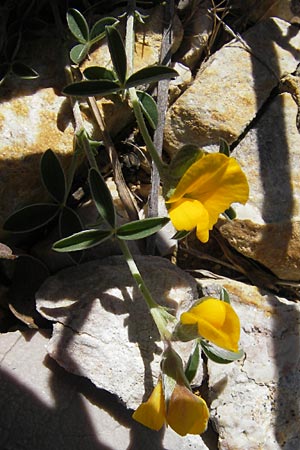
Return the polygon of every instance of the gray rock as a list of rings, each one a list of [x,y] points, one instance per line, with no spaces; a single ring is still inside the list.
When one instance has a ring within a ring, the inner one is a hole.
[[[98,389],[88,380],[67,373],[61,368],[47,355],[46,348],[49,338],[49,332],[15,332],[0,335],[0,406],[1,410],[0,427],[0,448],[10,450],[55,450],[138,450],[142,448],[146,450],[209,450],[199,436],[180,437],[170,429],[155,432],[140,425],[131,418],[132,410],[128,410],[116,397],[103,390]]]
[[[123,257],[114,256],[103,260],[89,262],[76,267],[63,270],[46,281],[37,294],[37,309],[45,317],[55,322],[53,335],[48,346],[48,353],[68,371],[88,377],[95,385],[116,395],[131,408],[136,408],[151,391],[160,372],[160,366],[162,347],[155,325],[129,271]],[[186,305],[197,298],[197,287],[194,279],[165,259],[157,257],[136,257],[137,263],[154,298],[161,304],[165,304],[174,311],[180,306]],[[183,358],[187,362],[192,343],[178,346]],[[201,384],[202,372],[200,369],[195,383]]]
[[[193,144],[213,149],[218,145],[220,136],[230,143],[234,142],[251,122],[283,75],[294,72],[300,59],[300,36],[299,29],[280,19],[272,18],[255,25],[244,33],[243,37],[250,51],[240,42],[235,40],[224,46],[211,57],[200,69],[194,82],[172,106],[167,112],[164,141],[165,150],[172,156],[183,144]]]
[[[300,381],[299,377],[300,363],[300,308],[299,304],[259,290],[258,288],[230,280],[198,280],[205,294],[212,295],[224,287],[228,290],[234,307],[240,318],[242,328],[241,345],[245,352],[245,357],[240,361],[227,365],[220,365],[208,362],[208,381],[211,400],[211,415],[219,434],[219,450],[298,450],[300,446],[299,426],[300,414]]]
[[[284,93],[274,99],[268,106],[256,124],[247,134],[233,152],[247,176],[250,188],[250,198],[246,205],[235,205],[237,220],[229,222],[220,221],[220,231],[234,248],[245,255],[263,264],[281,279],[290,280],[300,280],[300,178],[298,169],[300,162],[300,135],[296,126],[297,107],[290,94]]]

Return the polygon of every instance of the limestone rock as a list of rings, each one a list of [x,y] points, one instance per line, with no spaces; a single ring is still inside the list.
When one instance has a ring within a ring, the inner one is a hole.
[[[261,291],[257,288],[227,279],[219,281],[204,279],[199,281],[205,295],[216,295],[222,286],[228,290],[232,303],[240,318],[242,330],[241,345],[245,353],[243,360],[226,365],[220,365],[208,362],[208,379],[211,402],[211,416],[219,434],[219,450],[295,450],[300,448],[299,424],[300,416],[300,383],[299,379],[300,361],[300,304]]]
[[[180,437],[169,428],[158,433],[142,426],[131,418],[132,410],[128,410],[115,396],[97,388],[88,380],[67,373],[61,368],[47,355],[46,348],[49,338],[49,331],[44,330],[40,332],[13,332],[0,335],[0,405],[1,409],[0,428],[0,449],[20,450],[29,450],[36,449],[51,450],[55,448],[62,450],[78,449],[83,450],[99,449],[97,450],[138,450],[142,448],[146,450],[179,449],[184,450],[209,450],[199,436]]]
[[[89,262],[76,267],[63,270],[46,281],[37,294],[37,310],[45,317],[55,322],[53,335],[48,346],[48,353],[68,371],[87,377],[97,386],[117,395],[130,408],[136,408],[145,396],[149,395],[160,372],[160,365],[162,346],[154,323],[129,271],[123,257],[114,256],[103,260]],[[197,298],[197,287],[194,279],[163,258],[155,257],[136,257],[136,261],[153,296],[161,304],[165,304],[174,311],[180,306],[186,305]],[[182,344],[179,349],[186,362],[191,349],[190,345]],[[201,370],[198,375],[198,383],[201,378]]]
[[[280,278],[288,280],[300,280],[300,189],[299,162],[300,135],[296,126],[297,107],[290,94],[284,93],[277,97],[269,104],[264,113],[257,123],[247,134],[233,152],[247,176],[250,188],[250,198],[246,205],[235,205],[237,220],[220,224],[220,230],[232,246],[245,255],[260,262],[267,267]]]
[[[241,2],[238,0],[231,0],[230,2],[233,9],[236,9],[239,14],[241,14],[243,19],[255,22],[265,19],[269,17],[277,17],[293,23],[300,15],[300,11],[299,4],[298,0],[281,0],[277,1],[271,0],[248,0]]]
[[[238,138],[255,116],[283,75],[294,72],[300,59],[300,36],[299,29],[280,19],[271,18],[254,26],[244,33],[243,37],[252,51],[247,50],[240,41],[232,41],[214,54],[200,69],[193,84],[179,98],[167,112],[164,141],[165,150],[172,155],[184,144],[192,144],[209,147],[218,145],[220,136],[231,143]]]
[[[185,26],[185,34],[179,52],[181,56],[180,61],[192,70],[200,60],[202,55],[208,47],[209,39],[212,33],[213,25],[212,15],[208,12],[212,6],[211,0],[199,0],[196,2],[189,2],[189,4],[181,7],[180,2],[179,3],[179,8],[184,10],[183,19]]]

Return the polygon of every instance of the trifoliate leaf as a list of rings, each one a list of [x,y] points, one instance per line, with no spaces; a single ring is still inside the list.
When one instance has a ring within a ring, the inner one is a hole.
[[[119,239],[126,240],[130,240],[141,239],[150,236],[158,231],[169,222],[170,218],[149,218],[140,220],[136,221],[133,221],[127,224],[123,225],[117,229],[116,234]]]
[[[88,230],[85,230],[58,241],[53,245],[53,250],[60,252],[71,252],[80,250],[84,250],[98,245],[110,238],[113,234],[113,230],[107,230],[92,229]]]
[[[222,349],[206,341],[201,339],[201,341],[200,341],[202,349],[208,358],[217,363],[222,364],[228,364],[234,361],[241,359],[244,355],[244,354],[243,350],[239,350],[238,352],[231,352],[227,350]]]
[[[108,80],[86,80],[67,85],[63,90],[63,94],[67,95],[88,97],[91,96],[104,96],[118,91],[121,89],[118,83]]]
[[[89,40],[89,28],[85,18],[84,17],[77,9],[70,8],[67,12],[67,20],[68,26],[70,30],[73,35],[78,41],[79,42],[84,44],[85,43]]]
[[[59,206],[55,204],[51,204],[41,203],[27,206],[17,211],[10,216],[6,221],[3,226],[4,230],[16,233],[28,232],[42,227],[48,223],[58,214],[59,210]]]
[[[152,96],[145,92],[141,91],[136,91],[139,102],[144,115],[145,115],[146,119],[151,127],[155,130],[157,128],[158,120],[158,111],[156,103],[153,98]]]
[[[111,194],[103,178],[97,169],[91,168],[89,172],[89,183],[91,191],[92,196],[96,207],[101,217],[105,220],[114,228],[116,220],[115,209],[112,198]]]
[[[76,45],[71,49],[70,54],[70,59],[76,64],[80,64],[86,57],[89,51],[89,47],[90,48],[88,44],[84,44],[80,43],[81,44]]]
[[[124,85],[126,79],[127,67],[127,60],[126,53],[123,41],[121,36],[118,30],[113,26],[106,26],[106,33],[108,45],[114,69],[122,86]]]
[[[178,75],[177,71],[171,68],[164,66],[156,65],[158,66],[149,66],[139,70],[133,74],[127,79],[125,88],[128,88],[151,83],[166,79],[176,78]]]
[[[90,32],[89,41],[91,45],[97,42],[103,38],[104,38],[106,34],[105,27],[108,26],[116,26],[119,22],[116,18],[112,17],[106,17],[97,21],[93,26]]]
[[[65,198],[66,188],[66,182],[64,172],[61,165],[59,160],[54,152],[49,148],[43,155],[41,159],[40,169],[41,173],[41,177],[44,185],[54,200],[59,203],[63,203]]]

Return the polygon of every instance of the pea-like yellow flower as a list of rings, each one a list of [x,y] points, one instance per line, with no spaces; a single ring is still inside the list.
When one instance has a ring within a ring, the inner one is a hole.
[[[189,434],[201,434],[206,430],[209,417],[209,411],[205,402],[201,397],[196,395],[185,386],[180,384],[176,384],[167,406],[165,403],[162,382],[160,379],[148,400],[140,405],[134,413],[133,418],[147,427],[158,431],[164,424],[168,424],[175,432],[182,436]]]
[[[240,337],[240,322],[238,316],[230,304],[215,298],[207,297],[200,303],[194,306],[188,311],[181,314],[180,319],[180,323],[185,326],[192,325],[192,326],[197,325],[198,336],[201,337],[224,349],[235,352],[238,352],[238,345]]]
[[[190,231],[196,227],[196,234],[198,239],[204,243],[208,241],[209,237],[209,230],[211,230],[217,221],[220,214],[224,212],[234,202],[246,203],[249,195],[249,188],[246,176],[235,159],[220,153],[213,153],[204,155],[189,167],[178,183],[174,192],[166,202],[170,218],[175,228],[180,231],[183,230]]]

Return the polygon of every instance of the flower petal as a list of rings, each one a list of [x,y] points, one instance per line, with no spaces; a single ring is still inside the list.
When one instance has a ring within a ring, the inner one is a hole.
[[[189,231],[196,227],[199,228],[199,233],[205,232],[206,229],[208,233],[209,218],[208,213],[199,200],[190,199],[182,199],[177,202],[172,204],[168,212],[171,220],[174,226],[178,230],[184,230]]]
[[[132,415],[133,419],[150,428],[157,431],[161,429],[165,422],[165,404],[163,392],[161,379],[153,390],[148,400],[140,405],[137,409]]]
[[[200,397],[194,394],[185,386],[177,384],[175,387],[169,403],[166,417],[168,425],[181,436],[188,434],[201,434],[206,430],[209,417],[209,410],[204,400]]]
[[[218,299],[208,298],[181,315],[180,320],[183,325],[192,324],[190,325],[197,323],[199,335],[220,347],[230,351],[238,351],[238,344],[240,336],[240,322],[238,317],[231,305]]]

